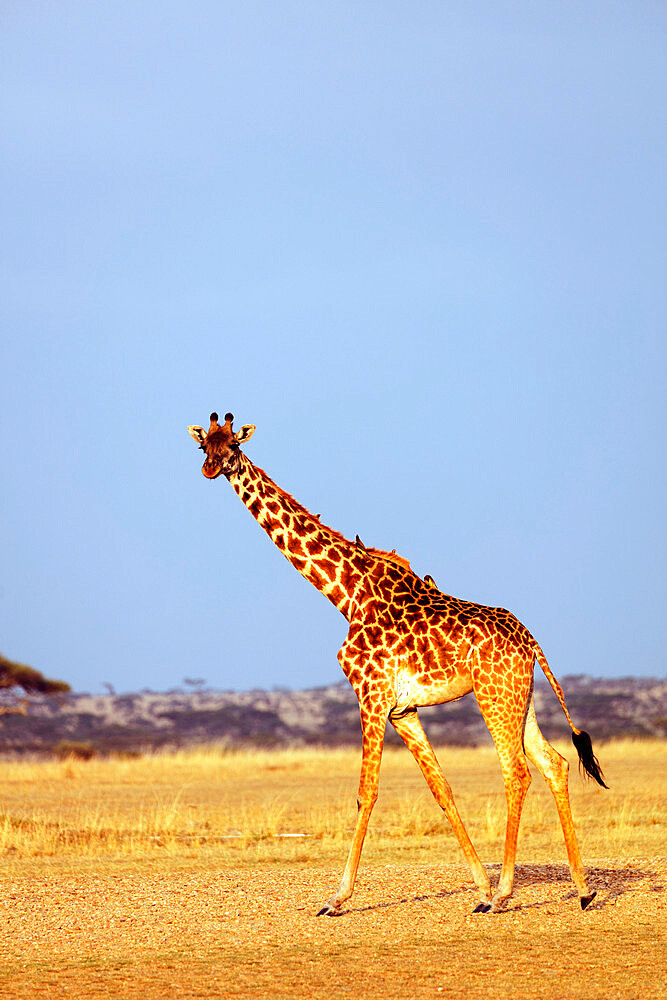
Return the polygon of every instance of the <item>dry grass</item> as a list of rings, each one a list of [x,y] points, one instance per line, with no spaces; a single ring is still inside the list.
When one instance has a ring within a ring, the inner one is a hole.
[[[554,803],[538,775],[529,791],[519,842],[517,891],[506,913],[494,918],[470,915],[476,899],[457,844],[409,754],[397,748],[386,751],[380,794],[365,847],[358,886],[349,913],[336,920],[313,916],[338,883],[354,819],[359,753],[350,749],[231,753],[216,748],[126,760],[4,763],[0,845],[0,995],[8,1000],[121,997],[125,1000],[184,997],[295,998],[359,996],[371,1000],[392,996],[470,998],[548,997],[558,1000],[584,995],[593,1000],[628,1000],[659,994],[665,902],[664,821],[667,744],[625,741],[597,747],[611,790],[607,792],[571,773],[571,796],[581,847],[599,897],[583,915],[573,894]],[[504,798],[495,751],[443,748],[438,752],[471,836],[494,878],[498,873],[504,830]],[[575,763],[572,747],[559,748]]]
[[[260,752],[229,752],[218,747],[126,759],[14,762],[3,764],[3,812],[0,816],[0,855],[16,862],[32,857],[144,858],[150,855],[175,859],[205,853],[235,864],[341,856],[354,824],[359,752],[352,750],[297,749]],[[584,853],[595,854],[622,851],[629,840],[640,853],[658,852],[665,818],[664,793],[665,743],[626,741],[607,744],[600,751],[611,789],[607,792],[579,777],[574,767],[570,781],[573,809]],[[366,851],[390,861],[407,852],[434,852],[429,860],[460,861],[459,849],[409,754],[393,747],[385,752],[380,798],[371,822]],[[505,803],[496,755],[490,747],[477,749],[442,748],[440,756],[472,838],[488,861],[499,859],[504,832]],[[536,774],[522,817],[520,855],[538,859],[563,855],[555,808],[542,779]],[[559,747],[575,763],[572,747]]]

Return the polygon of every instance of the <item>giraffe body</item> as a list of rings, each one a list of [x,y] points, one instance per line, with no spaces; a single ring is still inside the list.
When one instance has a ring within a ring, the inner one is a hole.
[[[572,876],[584,908],[592,901],[577,846],[567,790],[568,763],[546,742],[537,725],[532,696],[534,663],[537,658],[555,692],[571,726],[581,761],[588,773],[603,785],[602,776],[587,737],[573,726],[561,691],[536,640],[514,615],[504,609],[486,607],[440,593],[431,577],[421,580],[402,556],[365,546],[358,537],[353,542],[327,526],[286,493],[242,453],[239,446],[255,432],[251,424],[234,433],[230,413],[222,426],[212,413],[210,430],[190,426],[189,432],[207,454],[203,469],[207,479],[225,475],[243,502],[287,559],[336,606],[349,622],[349,631],[337,658],[359,701],[363,745],[357,823],[340,887],[319,913],[337,915],[352,893],[366,829],[377,794],[386,720],[390,720],[418,763],[433,794],[450,821],[469,865],[480,896],[477,912],[499,911],[512,893],[518,829],[522,806],[531,779],[526,757],[539,769],[553,792],[565,838]],[[462,823],[447,782],[419,720],[417,708],[456,700],[473,691],[497,749],[507,797],[507,824],[503,867],[495,892]]]

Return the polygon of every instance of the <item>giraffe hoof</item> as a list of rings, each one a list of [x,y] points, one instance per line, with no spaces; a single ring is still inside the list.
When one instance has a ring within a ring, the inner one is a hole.
[[[329,902],[318,911],[317,916],[336,916],[340,915],[340,909]]]
[[[585,896],[580,897],[580,901],[581,909],[585,910],[593,900],[597,894],[595,890],[591,895]]]
[[[480,902],[473,911],[473,913],[486,913],[491,911],[491,904],[486,902]]]

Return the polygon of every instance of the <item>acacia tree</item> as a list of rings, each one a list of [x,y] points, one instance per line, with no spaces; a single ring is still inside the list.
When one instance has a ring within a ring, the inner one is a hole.
[[[64,694],[70,690],[70,686],[65,682],[45,678],[40,672],[29,666],[9,660],[0,653],[0,714],[26,714],[29,701],[31,696]]]

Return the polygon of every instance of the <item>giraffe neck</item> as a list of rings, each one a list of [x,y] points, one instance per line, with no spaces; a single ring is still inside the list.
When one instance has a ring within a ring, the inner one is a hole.
[[[364,575],[364,558],[355,543],[320,522],[318,516],[312,514],[273,482],[265,472],[240,452],[237,468],[227,476],[234,490],[273,542],[298,571],[331,601],[349,621],[355,605],[354,595]]]

